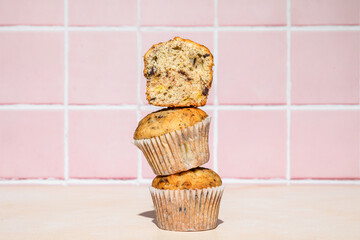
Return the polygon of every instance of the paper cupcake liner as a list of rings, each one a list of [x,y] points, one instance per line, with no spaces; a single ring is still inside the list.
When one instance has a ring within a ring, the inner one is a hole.
[[[134,140],[134,144],[142,151],[153,171],[157,175],[168,175],[191,169],[202,165],[209,161],[209,149],[208,142],[209,130],[211,118],[208,117],[192,126],[187,128],[177,130],[158,137],[147,139]]]
[[[150,191],[156,212],[156,216],[158,227],[165,230],[176,231],[201,231],[213,229],[217,227],[218,216],[221,198],[224,190],[223,185],[218,187],[215,187],[203,189],[187,190],[162,190],[150,187]]]

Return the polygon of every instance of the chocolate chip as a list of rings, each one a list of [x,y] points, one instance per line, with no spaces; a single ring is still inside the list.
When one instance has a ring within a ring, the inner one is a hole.
[[[167,94],[167,92],[166,92],[162,95],[166,96]]]
[[[192,78],[188,77],[187,78],[186,80],[188,81],[192,81]]]
[[[195,65],[197,58],[194,58],[193,66],[194,65]]]
[[[157,98],[151,98],[150,101],[153,101]]]
[[[202,92],[202,95],[207,96],[209,90],[208,87],[205,87]]]
[[[202,56],[205,58],[209,56],[210,56],[210,54],[206,54]]]
[[[182,211],[182,207],[180,205],[179,210],[180,213]]]
[[[181,50],[181,47],[179,46],[177,46],[172,49],[174,50]]]

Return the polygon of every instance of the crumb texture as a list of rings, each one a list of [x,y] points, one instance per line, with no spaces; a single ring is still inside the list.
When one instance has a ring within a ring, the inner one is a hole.
[[[186,171],[171,175],[167,176],[159,176],[155,177],[152,183],[152,187],[159,189],[167,190],[167,189],[171,190],[182,189],[201,189],[209,187],[214,187],[221,186],[222,182],[220,176],[212,170],[205,168],[201,167],[197,167]]]
[[[140,121],[135,131],[134,135],[134,139],[146,139],[159,136],[178,130],[178,129],[190,127],[203,120],[208,116],[203,110],[196,108],[166,108],[149,114]]]
[[[153,105],[160,106],[176,107],[197,106],[202,106],[206,104],[208,94],[211,87],[213,71],[212,72],[213,62],[213,57],[209,49],[204,46],[187,39],[183,39],[179,37],[175,37],[174,39],[164,43],[160,43],[153,46],[149,50],[144,57],[144,75],[147,79],[147,89],[146,94],[148,102]]]

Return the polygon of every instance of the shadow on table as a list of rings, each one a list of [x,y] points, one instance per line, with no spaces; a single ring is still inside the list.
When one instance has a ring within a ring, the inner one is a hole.
[[[148,218],[152,218],[152,222],[156,225],[157,225],[156,216],[155,210],[150,210],[152,211],[147,211],[137,214],[140,216]],[[219,219],[218,218],[217,225],[218,226],[224,222],[223,220]]]

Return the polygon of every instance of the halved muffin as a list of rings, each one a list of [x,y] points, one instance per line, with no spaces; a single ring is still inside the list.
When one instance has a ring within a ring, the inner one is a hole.
[[[148,50],[144,57],[144,75],[147,79],[147,87],[146,94],[148,102],[153,105],[160,106],[173,107],[202,106],[206,104],[208,94],[211,87],[213,75],[213,57],[209,49],[204,46],[187,39],[183,39],[176,36],[173,40],[166,42],[156,44]]]

